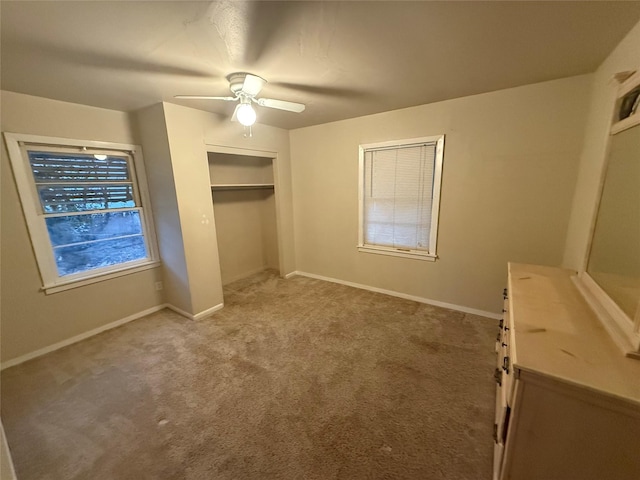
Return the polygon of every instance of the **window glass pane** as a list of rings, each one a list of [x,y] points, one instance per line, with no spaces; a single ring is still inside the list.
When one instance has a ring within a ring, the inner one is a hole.
[[[58,213],[120,208],[136,207],[132,184],[75,185],[63,184],[53,185],[38,185],[38,192],[44,213]]]
[[[367,224],[366,237],[365,243],[372,245],[387,246],[393,246],[393,224],[389,223],[376,223],[372,222]]]
[[[50,238],[51,244],[55,247],[76,243],[105,240],[111,238],[142,234],[140,215],[139,211],[124,211],[120,212],[98,213],[52,217],[46,218],[46,223]]]
[[[416,229],[415,225],[407,224],[400,224],[396,223],[394,226],[394,242],[393,246],[401,248],[410,248],[415,249],[417,245],[416,233]]]
[[[136,167],[141,164],[134,151],[137,147],[118,144],[87,142],[84,148],[81,140],[72,140],[67,144],[65,139],[43,138],[10,134],[6,141],[11,145],[10,158],[14,171],[26,182],[18,182],[19,192],[39,266],[45,290],[56,286],[60,277],[81,280],[149,264],[155,260],[156,247],[154,233],[149,231],[150,218],[143,215],[148,192],[139,190],[144,184],[144,171],[136,172]],[[140,177],[141,185],[136,182]]]
[[[142,235],[130,237],[113,239],[104,241],[54,248],[54,254],[59,276],[63,276],[94,269],[147,258],[147,251]]]
[[[66,182],[117,181],[131,181],[127,158],[110,155],[101,160],[90,154],[67,154],[48,152],[28,151],[29,160],[36,183],[65,181]]]
[[[393,222],[394,203],[393,199],[371,199],[371,201],[367,203],[365,212],[365,219],[367,223],[372,222]]]
[[[370,175],[371,179],[371,187],[367,190],[371,197],[380,198],[393,198],[396,192],[396,186],[395,182],[396,174],[396,160],[397,154],[395,150],[386,150],[384,151],[377,151],[371,152],[371,160],[368,167],[371,171]]]
[[[425,160],[423,155],[421,155],[421,148],[403,148],[398,153],[398,157],[396,161],[395,184],[395,193],[397,197],[404,196],[415,197],[420,195],[423,186],[422,184],[421,171]]]
[[[420,203],[418,198],[397,198],[395,203],[394,214],[394,246],[404,248],[418,248],[417,232],[420,222],[419,216],[421,208]]]

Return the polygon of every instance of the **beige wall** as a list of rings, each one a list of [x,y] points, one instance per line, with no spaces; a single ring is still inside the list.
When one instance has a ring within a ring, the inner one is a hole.
[[[277,244],[275,240],[275,208],[273,191],[262,189],[255,190],[225,190],[213,192],[215,220],[221,268],[222,282],[226,284],[266,268],[278,268]]]
[[[182,311],[189,313],[193,312],[181,225],[171,156],[165,120],[163,105],[157,104],[151,107],[136,112],[137,129],[145,154],[145,162],[158,242],[159,251],[162,261],[162,275],[166,302]]]
[[[202,112],[195,110],[191,112],[197,112],[202,120],[202,137],[210,150],[215,150],[215,146],[226,146],[258,152],[273,152],[277,154],[273,162],[273,176],[276,187],[276,194],[272,199],[275,203],[277,227],[278,255],[279,268],[281,275],[285,275],[295,270],[295,257],[292,185],[292,169],[290,155],[289,131],[278,128],[260,124],[254,124],[252,137],[244,137],[242,128],[238,123],[230,122],[228,118]],[[273,262],[272,258],[267,260],[268,265]],[[273,226],[271,222],[266,227]]]
[[[222,303],[222,287],[207,163],[207,144],[276,152],[275,170],[276,182],[279,186],[277,199],[280,260],[280,269],[284,274],[294,270],[293,231],[288,131],[257,124],[253,138],[244,138],[240,126],[217,115],[169,104],[159,104],[139,112],[133,125],[127,113],[73,104],[2,91],[2,131],[125,143],[142,143],[163,266],[153,269],[49,295],[39,292],[41,284],[6,150],[2,148],[2,274],[2,301],[0,305],[2,317],[2,362],[39,350],[115,321],[167,302],[190,314],[196,315]],[[267,237],[273,251],[274,227],[261,225],[262,234]],[[164,281],[165,291],[155,291],[155,281]],[[278,260],[278,255],[267,254],[267,265]]]
[[[162,279],[157,268],[49,295],[40,291],[41,283],[5,146],[3,146],[1,165],[1,283],[2,287],[1,316],[1,361],[6,361],[51,345],[163,303],[162,292],[155,291],[154,282]],[[69,138],[130,143],[138,143],[132,134],[128,115],[120,112],[73,104],[8,92],[2,92],[1,128],[3,132],[26,133]]]
[[[223,190],[213,190],[214,212],[221,269],[222,283],[226,284],[267,268],[279,269],[274,189],[257,189]],[[274,178],[272,158],[209,152],[208,156],[210,180],[212,184],[273,184]]]
[[[594,74],[447,101],[287,132],[270,126],[255,125],[253,138],[243,137],[240,126],[221,116],[170,104],[159,104],[138,115],[139,136],[126,113],[73,104],[2,91],[2,131],[139,144],[144,136],[148,175],[163,193],[152,187],[152,198],[161,247],[176,258],[174,276],[154,269],[51,295],[41,293],[38,273],[5,148],[2,149],[2,361],[6,361],[162,303],[163,294],[154,290],[154,282],[163,279],[170,303],[195,314],[222,302],[215,226],[205,156],[213,145],[279,153],[274,168],[278,187],[277,204],[281,274],[298,270],[487,311],[499,311],[506,260],[580,267],[585,255],[602,165],[614,88],[607,81],[617,71],[637,68],[640,49],[639,23]],[[447,134],[437,263],[430,263],[357,252],[357,144],[437,134]],[[583,147],[583,122],[589,111]]]
[[[584,269],[594,215],[600,192],[600,185],[617,87],[611,76],[619,72],[640,69],[640,23],[638,23],[606,59],[594,74],[585,131],[585,139],[580,159],[579,172],[572,207],[564,254],[563,265],[576,270]]]
[[[175,281],[167,284],[167,298],[177,298],[183,306],[174,305],[192,315],[202,314],[223,303],[219,253],[209,176],[208,153],[218,147],[275,152],[274,170],[278,192],[276,201],[281,271],[285,273],[292,271],[294,262],[289,145],[288,131],[256,124],[253,137],[244,138],[242,126],[219,115],[167,103],[162,103],[139,112],[137,117],[144,148],[148,148],[154,155],[146,160],[151,169],[156,161],[164,172],[157,177],[150,173],[151,189],[154,196],[162,195],[163,185],[167,185],[167,195],[176,195],[163,210],[155,209],[162,256],[172,255],[175,262]],[[167,252],[162,246],[167,238],[174,238],[171,244],[181,252]],[[166,234],[161,231],[162,224],[167,226]]]
[[[198,197],[212,209],[212,205],[207,158],[207,151],[215,151],[217,146],[256,152],[273,152],[277,154],[274,164],[274,175],[277,188],[276,207],[278,214],[278,231],[281,244],[279,248],[282,275],[295,270],[295,260],[293,238],[293,214],[291,186],[291,165],[289,155],[289,131],[260,124],[253,125],[253,137],[244,137],[242,126],[222,116],[198,110],[171,104],[164,104],[168,131],[183,142],[182,149],[177,142],[172,147],[173,160],[190,166],[191,175],[189,184],[190,188],[199,190]],[[202,248],[209,245],[208,240]],[[194,221],[200,221],[198,216]]]
[[[297,270],[485,311],[500,312],[507,261],[557,265],[561,263],[567,225],[583,137],[584,120],[591,77],[587,75],[468,97],[290,131],[293,172],[293,195]],[[435,263],[356,252],[358,234],[358,144],[436,135],[446,134],[438,244],[439,259]]]
[[[274,192],[267,190],[263,190],[264,199],[260,205],[261,236],[263,245],[264,265],[269,269],[279,270],[280,266],[280,262],[278,248],[278,242],[277,219],[275,201],[275,196]]]
[[[163,104],[173,171],[174,183],[177,199],[186,265],[189,277],[189,288],[192,310],[187,312],[196,315],[202,313],[223,303],[219,258],[216,246],[216,234],[209,182],[208,162],[202,134],[201,118],[191,109],[170,104]]]
[[[274,180],[273,163],[271,158],[267,157],[252,156],[210,152],[208,155],[210,180],[212,184],[273,184]]]

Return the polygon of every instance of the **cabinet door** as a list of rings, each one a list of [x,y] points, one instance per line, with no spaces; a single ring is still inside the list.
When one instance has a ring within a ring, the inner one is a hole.
[[[638,480],[640,476],[640,412],[636,407],[579,387],[567,386],[522,372],[516,390],[515,401],[511,417],[507,416],[508,432],[500,480]]]
[[[497,382],[496,391],[496,405],[494,427],[494,442],[493,479],[498,480],[501,474],[510,410],[510,396],[513,386],[512,377],[513,379],[512,369],[509,356],[510,323],[509,316],[509,301],[506,288],[504,294],[503,319],[499,324],[499,331],[496,340],[497,364],[494,376]]]

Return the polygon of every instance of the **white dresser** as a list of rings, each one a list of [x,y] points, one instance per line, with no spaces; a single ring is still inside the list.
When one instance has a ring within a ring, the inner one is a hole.
[[[613,342],[575,286],[571,278],[576,272],[557,268],[509,263],[508,287],[505,291],[504,314],[496,345],[498,359],[495,378],[497,383],[495,428],[494,480],[640,480],[640,361],[625,357]]]

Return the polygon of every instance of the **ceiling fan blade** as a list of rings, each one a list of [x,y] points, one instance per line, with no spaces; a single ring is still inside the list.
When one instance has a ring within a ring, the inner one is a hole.
[[[239,103],[235,108],[232,116],[231,119],[232,122],[238,122],[237,116],[237,112],[241,104]]]
[[[78,46],[69,47],[55,46],[50,43],[43,43],[30,39],[15,46],[18,52],[25,57],[46,58],[53,58],[67,63],[105,70],[132,73],[157,74],[167,76],[174,76],[210,79],[222,76],[218,73],[210,70],[206,71],[192,68],[187,68],[139,58],[135,58],[131,55],[100,52]]]
[[[237,100],[237,97],[224,96],[209,96],[189,95],[175,95],[174,98],[181,99],[203,99],[214,100],[233,101]]]
[[[270,86],[280,87],[305,93],[309,93],[315,95],[322,95],[347,98],[364,98],[369,96],[369,93],[363,89],[359,89],[344,87],[337,87],[313,85],[307,85],[285,82],[270,82]]]
[[[243,92],[250,96],[254,96],[258,94],[261,90],[266,82],[267,81],[260,77],[250,74],[246,74],[244,82],[242,88],[242,92]]]
[[[280,100],[264,98],[260,99],[256,99],[258,104],[265,107],[278,109],[297,113],[301,113],[306,109],[304,104]]]
[[[292,26],[292,28],[297,29],[293,24],[297,16],[301,14],[301,8],[297,2],[253,1],[247,3],[248,11],[244,11],[241,21],[238,25],[242,25],[246,22],[247,39],[244,51],[244,64],[256,66],[264,62],[266,56],[277,55],[278,47],[286,36],[287,29],[282,26]],[[323,12],[315,12],[317,17],[321,16]]]

